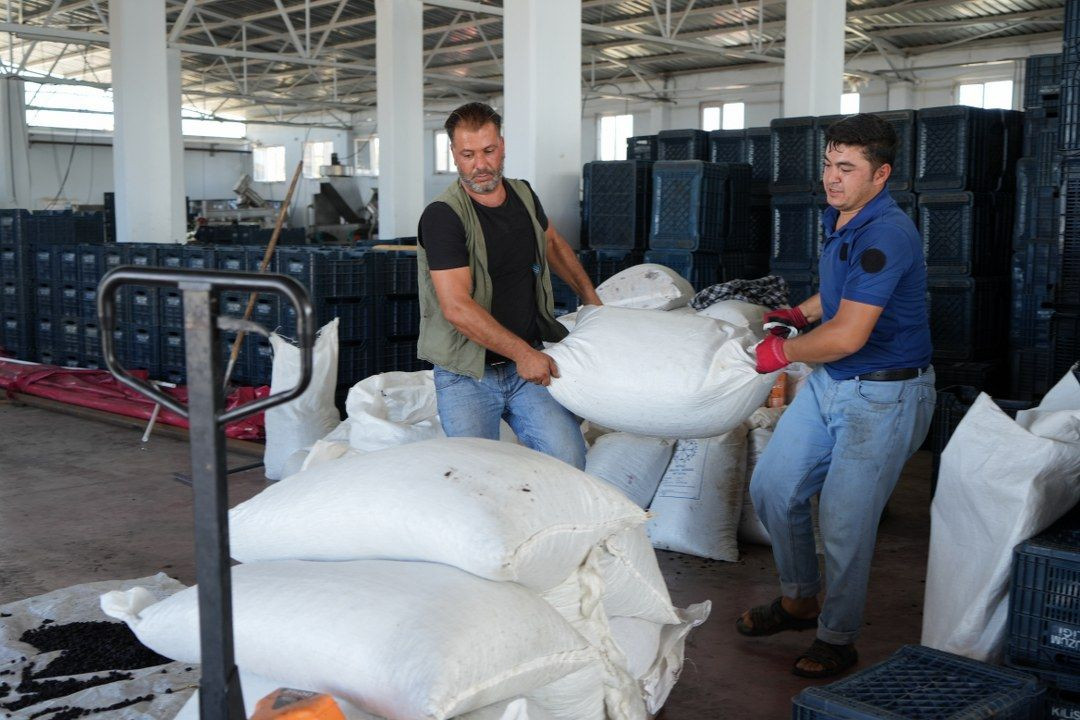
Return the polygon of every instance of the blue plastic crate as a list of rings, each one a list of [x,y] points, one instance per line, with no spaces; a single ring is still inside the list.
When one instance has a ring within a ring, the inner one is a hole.
[[[653,263],[666,266],[674,270],[689,281],[696,292],[717,283],[720,277],[720,257],[719,253],[703,252],[695,252],[676,250],[661,250],[653,249],[645,253],[645,263]]]
[[[942,275],[1003,276],[1007,274],[1011,257],[1010,224],[999,223],[1003,209],[996,207],[995,197],[989,193],[953,192],[946,193],[924,192],[918,196],[918,225],[922,236],[928,273]]]
[[[160,319],[160,292],[158,287],[150,286],[132,285],[127,288],[127,320],[139,326],[151,328],[156,327]]]
[[[415,250],[406,249],[404,250],[377,250],[370,253],[370,271],[375,279],[372,284],[373,294],[402,295],[412,295],[418,293],[418,275],[417,256]]]
[[[133,243],[128,246],[128,252],[127,263],[136,266],[144,267],[153,266],[158,266],[158,246],[150,243]]]
[[[285,247],[277,249],[277,272],[295,279],[307,288],[313,301],[334,296],[335,278],[335,268],[332,261],[339,258],[341,251],[333,249],[298,247]]]
[[[97,244],[81,244],[77,246],[79,268],[77,275],[77,282],[81,285],[97,284],[105,273],[115,267],[126,263],[123,250],[124,246]]]
[[[241,272],[249,270],[248,263],[248,253],[245,248],[234,246],[217,246],[214,250],[214,262],[217,269],[225,270],[233,272]]]
[[[33,329],[34,333],[35,345],[39,351],[43,348],[48,348],[49,352],[52,352],[55,346],[58,321],[54,321],[50,315],[46,315],[38,314],[34,321]]]
[[[1048,105],[1057,106],[1060,100],[1062,73],[1062,55],[1058,53],[1028,56],[1025,63],[1024,96],[1024,109],[1028,111]]]
[[[1062,245],[1062,254],[1059,279],[1055,291],[1057,305],[1073,308],[1080,308],[1080,162],[1073,160],[1065,160],[1062,167],[1062,185],[1060,191],[1060,200],[1064,218],[1061,235]]]
[[[832,684],[804,689],[793,700],[792,720],[966,720],[1038,720],[1043,710],[1044,689],[1029,675],[1013,670],[1002,668],[921,646],[909,645],[903,647],[887,660]]]
[[[339,348],[338,361],[338,372],[339,384],[351,387],[355,383],[381,371],[378,364],[380,360],[379,353],[381,346],[376,339],[343,343]]]
[[[935,376],[935,386],[940,389],[952,386],[968,386],[996,397],[999,393],[1004,393],[1003,397],[1016,397],[1009,393],[1008,388],[1002,384],[1005,379],[1006,363],[1002,360],[995,360],[984,362],[974,361],[954,362],[934,360]]]
[[[158,378],[160,371],[161,345],[161,338],[159,329],[155,327],[135,327],[129,329],[127,339],[129,351],[128,369],[145,369],[151,378]]]
[[[184,258],[184,246],[177,244],[172,245],[163,245],[157,252],[157,265],[163,267],[173,269],[177,269],[185,267]]]
[[[1055,284],[1059,273],[1060,257],[1060,248],[1057,240],[1034,239],[1025,243],[1013,256],[1012,271],[1012,320],[1010,338],[1013,345],[1019,347],[1049,347],[1050,321]]]
[[[30,217],[30,211],[19,209],[0,210],[0,246],[12,246],[28,239],[28,221]]]
[[[1023,129],[1023,141],[1021,155],[1048,164],[1059,162],[1060,156],[1059,144],[1060,118],[1057,109],[1035,108],[1024,112]]]
[[[915,193],[899,191],[890,191],[890,195],[904,213],[907,214],[914,224],[918,227],[919,220],[917,206],[917,197]]]
[[[819,230],[816,220],[818,216],[818,201],[814,195],[807,193],[773,195],[772,200],[772,232],[770,265],[771,269],[799,273],[809,273],[816,267],[818,259],[817,239],[819,235]]]
[[[645,136],[635,136],[627,138],[627,152],[626,156],[628,160],[642,160],[652,162],[658,160],[657,149],[657,135],[647,135]]]
[[[723,250],[728,239],[732,240],[733,249],[744,246],[749,235],[750,166],[743,164],[725,164],[686,161],[682,162],[657,162],[653,168],[653,196],[652,219],[649,241],[649,249],[664,249],[719,252]]]
[[[12,281],[0,282],[0,314],[5,316],[12,315],[28,315],[33,305],[30,301],[30,297],[24,284]]]
[[[1060,102],[1059,147],[1068,154],[1080,148],[1080,56],[1079,45],[1070,52],[1070,47],[1066,44],[1062,57],[1062,76]],[[1066,8],[1067,24],[1071,16],[1080,17],[1080,12],[1067,3]]]
[[[928,307],[932,340],[935,356],[949,360],[980,360],[997,358],[1002,355],[1001,328],[1002,318],[1009,314],[1009,278],[978,278],[931,275],[928,279]]]
[[[905,191],[913,189],[914,179],[915,155],[915,132],[916,114],[914,110],[895,110],[890,111],[874,113],[892,126],[897,136],[897,145],[895,159],[887,186],[890,191]]]
[[[782,277],[786,282],[788,289],[788,305],[794,306],[808,299],[818,292],[819,280],[817,276],[810,273],[802,273],[787,271],[779,271],[773,270],[770,274]]]
[[[272,347],[268,339],[260,336],[254,338],[248,357],[247,377],[250,384],[255,386],[270,385],[273,365],[273,356]]]
[[[269,331],[275,331],[280,317],[280,306],[282,302],[282,297],[274,293],[257,293],[255,303],[252,309],[251,320]]]
[[[1045,701],[1045,717],[1049,720],[1080,720],[1080,693],[1072,693],[1048,688]]]
[[[16,358],[30,361],[35,357],[35,337],[32,331],[32,322],[23,315],[12,315],[4,313],[0,318],[0,345],[10,352],[14,353]]]
[[[772,132],[770,127],[758,127],[746,129],[747,145],[747,155],[746,162],[750,164],[752,168],[751,176],[752,192],[769,194],[769,188],[772,178]]]
[[[1027,349],[1021,348],[1012,350],[1010,357],[1010,380],[1009,393],[1013,398],[1032,400],[1039,400],[1060,378],[1052,376],[1052,358],[1045,348],[1037,348]]]
[[[412,372],[431,368],[431,364],[417,358],[417,338],[404,338],[386,341],[378,352],[378,372],[399,371]]]
[[[580,304],[580,300],[572,288],[559,277],[555,273],[551,273],[550,277],[553,294],[553,303],[556,315],[564,314],[576,311]]]
[[[914,187],[917,192],[953,190],[988,191],[996,190],[1006,169],[1006,150],[1005,129],[1000,111],[963,106],[949,106],[918,110],[916,118],[916,164]]]
[[[583,266],[589,274],[594,286],[598,286],[604,281],[625,269],[642,263],[644,254],[639,251],[597,249],[588,251],[586,257],[582,258]]]
[[[719,281],[724,282],[735,279],[755,279],[769,275],[769,252],[763,252],[751,253],[738,251],[736,252],[725,252],[721,254],[721,265]]]
[[[934,453],[941,453],[944,449],[966,413],[974,403],[979,394],[986,389],[972,386],[944,386],[940,384],[931,425],[924,448]],[[1029,409],[1032,405],[1031,401],[1016,399],[1002,399],[994,397],[993,399],[1000,409],[1012,418],[1016,417],[1017,412]]]
[[[54,253],[54,278],[61,283],[76,285],[79,281],[80,256],[79,249],[80,245],[66,245],[56,247]]]
[[[772,213],[770,196],[752,195],[748,208],[748,229],[746,247],[741,250],[747,252],[769,254],[771,249],[772,225]],[[740,250],[728,244],[724,252]]]
[[[749,144],[747,138],[747,130],[741,130],[715,130],[708,133],[709,153],[709,161],[716,163],[750,163]]]
[[[82,327],[82,334],[80,346],[80,354],[84,366],[90,368],[99,368],[103,366],[100,335],[100,325],[95,321],[84,321]]]
[[[815,117],[814,132],[815,139],[814,152],[814,157],[816,162],[815,171],[815,185],[814,192],[818,193],[822,192],[822,187],[821,183],[823,172],[823,166],[826,149],[825,135],[827,130],[832,124],[850,115],[834,114],[836,115],[821,116]]]
[[[31,275],[31,263],[28,248],[22,245],[16,246],[0,246],[0,279],[13,282],[22,282]]]
[[[652,162],[629,160],[629,161],[591,162],[586,164],[583,171],[589,179],[589,220],[588,235],[591,247],[610,249],[645,249],[649,239],[652,204]]]
[[[183,299],[183,292],[177,288],[163,287],[160,291],[160,298],[159,305],[161,316],[160,324],[164,328],[182,330],[184,326]]]
[[[81,287],[74,285],[65,285],[56,288],[55,303],[60,315],[71,317],[78,317],[82,316],[83,302]]]
[[[77,357],[81,354],[83,326],[81,319],[77,317],[62,317],[57,324],[54,337],[54,346],[58,353]]]
[[[380,320],[380,311],[385,313],[388,322],[393,308],[398,306],[401,301],[370,298],[344,298],[331,300],[319,306],[317,310],[318,327],[320,327],[335,317],[339,318],[338,336],[343,341],[363,341],[380,337],[384,332],[385,325]],[[291,331],[295,332],[295,313],[289,303],[283,303],[286,307],[284,314],[289,324]],[[419,326],[419,302],[413,298],[412,302],[416,305],[416,333]],[[406,312],[402,312],[401,317],[402,322],[408,324],[405,318]],[[408,305],[407,300],[401,306]]]
[[[665,130],[658,133],[657,138],[657,161],[679,161],[694,160],[707,161],[709,152],[708,143],[708,135],[705,131],[694,129],[681,129],[679,130]]]
[[[771,135],[771,193],[780,193],[812,192],[820,188],[820,158],[815,154],[816,148],[815,133],[816,117],[802,117],[775,119],[770,123]]]
[[[214,248],[210,246],[191,244],[183,246],[182,255],[183,267],[193,269],[215,269],[215,263]]]
[[[414,298],[391,298],[386,300],[385,305],[387,321],[386,332],[387,336],[403,336],[418,335],[420,326],[420,307],[418,299]]]
[[[1021,156],[1024,143],[1024,113],[1020,111],[1001,109],[997,110],[1001,123],[1002,163],[999,182],[994,189],[1010,193],[1015,191],[1016,162]]]
[[[38,282],[34,287],[33,301],[36,314],[48,317],[60,314],[58,304],[56,300],[57,290],[56,286],[49,282]]]
[[[53,251],[53,244],[33,243],[30,250],[30,259],[33,278],[39,282],[52,283],[56,281],[53,276],[54,272]]]

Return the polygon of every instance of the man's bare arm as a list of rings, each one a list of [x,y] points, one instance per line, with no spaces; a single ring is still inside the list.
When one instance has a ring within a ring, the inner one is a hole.
[[[790,362],[832,362],[857,352],[865,345],[878,319],[883,311],[883,307],[847,300],[841,300],[840,306],[835,316],[807,334],[799,336],[785,342],[783,347],[784,353]],[[818,303],[819,314],[820,318],[820,303]]]

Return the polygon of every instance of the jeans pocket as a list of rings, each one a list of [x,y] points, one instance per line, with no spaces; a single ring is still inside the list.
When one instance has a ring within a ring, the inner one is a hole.
[[[466,376],[443,369],[439,367],[435,367],[433,373],[434,386],[438,390],[444,389],[464,380]]]
[[[897,405],[903,400],[905,383],[900,381],[874,381],[858,380],[857,394],[865,401],[880,405]]]

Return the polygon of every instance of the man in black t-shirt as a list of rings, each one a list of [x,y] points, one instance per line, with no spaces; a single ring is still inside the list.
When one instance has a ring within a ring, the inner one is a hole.
[[[503,178],[504,142],[500,134],[501,118],[490,106],[472,102],[454,111],[445,124],[460,179],[425,209],[418,227],[418,256],[422,317],[419,355],[435,364],[435,382],[441,421],[446,435],[498,438],[500,419],[506,419],[523,444],[583,468],[585,449],[577,420],[553,399],[544,387],[559,373],[554,360],[540,350],[543,341],[559,341],[566,332],[553,318],[549,266],[588,304],[601,304],[576,255],[547,218],[538,197],[526,181]]]

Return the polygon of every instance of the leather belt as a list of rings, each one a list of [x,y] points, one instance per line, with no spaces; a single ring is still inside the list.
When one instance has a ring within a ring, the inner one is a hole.
[[[900,381],[912,379],[920,376],[929,369],[929,366],[922,368],[906,368],[882,370],[857,375],[852,379],[870,381]]]

